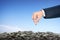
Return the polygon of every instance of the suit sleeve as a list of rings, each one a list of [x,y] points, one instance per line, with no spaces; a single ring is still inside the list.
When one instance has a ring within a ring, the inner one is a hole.
[[[55,18],[60,17],[60,5],[59,5],[52,7],[44,9],[43,9],[45,12],[45,17],[43,18]]]

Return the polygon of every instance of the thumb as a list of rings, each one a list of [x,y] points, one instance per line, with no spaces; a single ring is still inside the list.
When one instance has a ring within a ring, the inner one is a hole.
[[[39,17],[38,19],[38,15],[36,15],[34,20],[34,24],[37,25],[38,21]]]

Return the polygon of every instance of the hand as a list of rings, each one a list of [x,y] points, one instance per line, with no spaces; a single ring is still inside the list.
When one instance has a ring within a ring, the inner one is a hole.
[[[41,11],[37,11],[39,12],[35,12],[32,16],[32,20],[33,19],[35,25],[37,25],[37,24],[43,15],[43,12]]]

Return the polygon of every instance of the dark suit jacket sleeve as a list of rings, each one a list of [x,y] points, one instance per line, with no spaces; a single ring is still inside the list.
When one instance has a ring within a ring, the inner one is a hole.
[[[59,5],[52,7],[44,9],[43,9],[45,12],[45,17],[43,18],[53,18],[60,17],[60,5]]]

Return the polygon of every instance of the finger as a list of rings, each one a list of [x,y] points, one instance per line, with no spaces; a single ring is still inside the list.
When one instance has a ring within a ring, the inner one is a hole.
[[[40,15],[39,17],[38,15],[37,22],[39,22],[39,21],[42,17],[42,15]]]
[[[39,21],[41,19],[38,17],[35,21],[34,19],[34,23],[36,26]]]
[[[36,19],[34,19],[34,23],[37,24],[38,23],[40,18],[38,17],[40,16],[36,15]]]
[[[34,20],[34,23],[36,26],[39,21],[38,19],[40,18],[38,18]]]
[[[38,15],[34,14],[33,17],[34,21],[35,20],[38,18],[36,16]]]
[[[34,23],[35,25],[36,23],[36,22],[34,14],[32,15],[32,19]]]
[[[39,22],[40,18],[39,15],[36,21]]]

